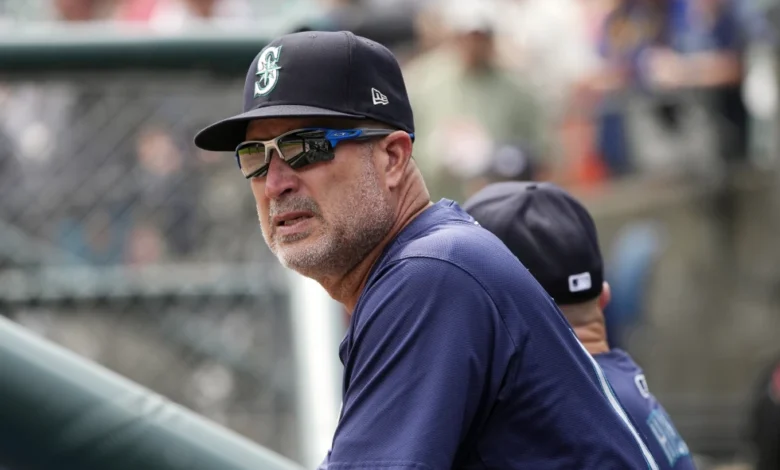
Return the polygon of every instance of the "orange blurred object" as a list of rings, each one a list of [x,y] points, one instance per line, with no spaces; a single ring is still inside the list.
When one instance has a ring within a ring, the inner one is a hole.
[[[563,157],[565,162],[562,177],[566,185],[572,184],[579,186],[599,186],[608,178],[608,171],[598,150],[595,141],[595,127],[592,120],[580,113],[571,113],[563,122],[560,131],[563,148]]]

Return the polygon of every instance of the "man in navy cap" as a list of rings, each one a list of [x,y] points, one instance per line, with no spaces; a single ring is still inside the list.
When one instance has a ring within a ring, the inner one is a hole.
[[[541,284],[557,304],[585,348],[595,359],[605,374],[619,400],[644,439],[660,468],[671,470],[692,470],[695,466],[686,444],[679,435],[666,412],[650,391],[643,372],[625,351],[611,348],[607,342],[603,310],[610,300],[609,284],[604,281],[602,260],[594,221],[584,206],[562,189],[550,183],[507,182],[488,185],[464,203],[464,208],[485,228],[495,234],[512,252]]]
[[[319,282],[352,316],[339,352],[344,368],[343,405],[333,442],[322,469],[432,470],[477,468],[504,469],[654,469],[658,468],[604,379],[542,288],[497,238],[481,228],[451,200],[433,203],[412,156],[414,121],[401,71],[392,53],[380,44],[347,32],[304,32],[279,37],[262,50],[250,66],[245,86],[243,113],[207,127],[194,138],[197,145],[206,150],[232,152],[254,195],[264,240],[283,265]]]

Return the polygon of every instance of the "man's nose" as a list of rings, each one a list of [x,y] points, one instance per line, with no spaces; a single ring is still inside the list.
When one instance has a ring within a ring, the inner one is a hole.
[[[297,173],[273,151],[271,157],[267,173],[265,179],[265,195],[270,199],[276,199],[289,192],[295,192],[298,188],[299,179]]]

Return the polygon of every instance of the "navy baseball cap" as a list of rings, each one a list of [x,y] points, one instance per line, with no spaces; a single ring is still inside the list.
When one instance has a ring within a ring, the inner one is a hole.
[[[414,133],[413,115],[400,66],[391,51],[378,43],[346,31],[334,32],[308,31],[284,35],[272,41],[254,58],[245,80],[243,112],[206,127],[195,136],[195,144],[201,149],[215,151],[233,151],[244,140],[248,122],[256,119],[286,117],[331,117],[375,120],[410,133]]]
[[[540,182],[503,182],[488,185],[466,201],[463,207],[480,225],[495,234],[525,266],[556,302],[561,305],[579,303],[595,298],[602,292],[603,280],[603,262],[599,246],[595,224],[587,209],[568,193],[552,183]]]

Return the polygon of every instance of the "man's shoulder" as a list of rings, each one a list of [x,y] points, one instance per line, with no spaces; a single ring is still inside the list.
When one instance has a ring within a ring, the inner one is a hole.
[[[652,393],[643,371],[634,361],[629,354],[621,350],[613,350],[607,353],[594,356],[604,372],[620,403],[643,435],[657,461],[667,463],[661,468],[672,468],[679,470],[694,468],[688,447],[676,429],[666,410]]]
[[[612,348],[607,352],[593,355],[594,357],[599,364],[604,368],[608,368],[619,369],[629,373],[642,372],[641,368],[626,351],[618,348]]]
[[[489,296],[502,314],[533,304],[549,309],[549,297],[522,264],[496,236],[479,225],[454,202],[449,205],[438,203],[426,218],[410,225],[389,247],[369,281],[368,291],[378,286],[394,286],[403,283],[413,286],[408,289],[427,289],[429,295],[453,295],[472,292],[479,287]],[[435,279],[438,292],[432,292],[430,287]]]
[[[554,307],[548,295],[523,265],[497,237],[471,220],[465,220],[444,221],[405,238],[391,248],[370,282],[369,288],[382,286],[393,286],[402,283],[409,285],[408,289],[424,292],[429,296],[445,295],[449,296],[474,295],[481,290],[503,317],[522,311],[529,313],[529,309],[550,315]]]
[[[618,396],[624,398],[638,399],[641,404],[646,400],[655,401],[650,393],[643,371],[626,352],[618,349],[613,349],[605,353],[597,354],[593,356],[612,386]],[[646,406],[650,407],[651,403]]]
[[[594,358],[602,369],[621,403],[632,416],[640,423],[645,423],[656,410],[664,410],[651,391],[643,371],[626,352],[619,350],[613,350],[607,353],[594,355]]]
[[[398,241],[388,253],[386,263],[391,264],[403,261],[407,263],[425,263],[432,266],[439,266],[441,270],[460,269],[477,278],[506,275],[511,275],[522,268],[521,264],[499,240],[472,220],[447,220],[413,234]]]

